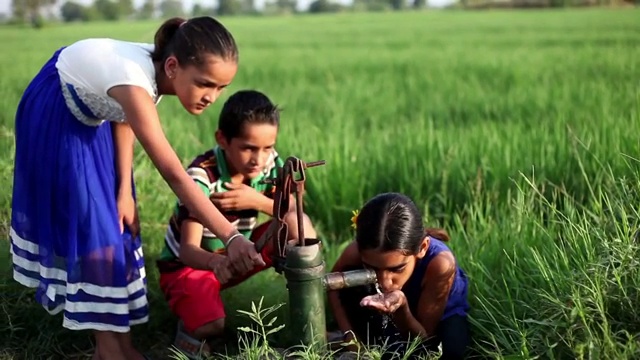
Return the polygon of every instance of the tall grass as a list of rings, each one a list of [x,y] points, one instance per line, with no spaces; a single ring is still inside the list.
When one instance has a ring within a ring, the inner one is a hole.
[[[284,108],[278,148],[283,155],[296,155],[305,160],[326,159],[326,166],[308,170],[307,209],[326,244],[329,267],[350,237],[349,215],[368,198],[384,190],[408,193],[424,211],[428,224],[447,227],[453,239],[450,244],[471,280],[470,298],[475,354],[493,358],[630,358],[640,357],[638,241],[632,238],[638,227],[638,205],[640,198],[640,137],[640,86],[640,25],[637,11],[573,10],[569,11],[485,12],[433,12],[390,14],[364,14],[282,18],[223,19],[240,42],[240,72],[228,92],[200,119],[185,115],[176,99],[166,98],[158,105],[166,133],[184,162],[213,145],[217,113],[228,94],[246,87],[261,89]],[[6,190],[0,198],[0,226],[8,234],[13,162],[13,117],[18,99],[31,78],[55,49],[85,36],[108,36],[150,42],[158,22],[120,25],[98,24],[58,26],[43,30],[0,28],[0,39],[6,50],[0,57],[0,141],[0,180]],[[5,266],[0,268],[0,359],[80,356],[91,351],[88,334],[62,330],[60,317],[49,317],[33,300],[33,295],[11,280],[10,258],[7,251],[0,253]],[[154,259],[158,254],[174,197],[141,149],[136,154],[135,174],[139,195],[152,310],[150,323],[133,330],[140,347],[167,357],[176,324],[158,290]],[[249,326],[250,321],[236,310],[246,310],[263,295],[265,307],[281,304],[276,325],[286,324],[287,297],[283,277],[267,271],[224,293],[230,329]],[[269,340],[276,347],[287,331],[286,326]]]

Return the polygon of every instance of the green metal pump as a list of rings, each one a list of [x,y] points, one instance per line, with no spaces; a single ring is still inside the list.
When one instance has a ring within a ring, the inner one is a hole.
[[[325,264],[322,252],[321,240],[305,238],[303,226],[303,197],[305,178],[305,169],[325,164],[324,160],[306,163],[295,157],[288,157],[276,178],[263,181],[275,184],[276,191],[274,202],[274,224],[255,245],[259,253],[269,241],[274,243],[273,266],[278,273],[284,273],[287,283],[289,299],[290,322],[287,326],[292,337],[299,339],[298,345],[314,345],[325,349],[327,343],[326,332],[324,293],[328,290],[336,290],[344,288],[374,284],[378,281],[375,272],[367,269],[344,272],[325,273]],[[295,195],[298,227],[298,239],[302,239],[296,244],[287,243],[288,231],[284,218],[289,208],[291,195]]]

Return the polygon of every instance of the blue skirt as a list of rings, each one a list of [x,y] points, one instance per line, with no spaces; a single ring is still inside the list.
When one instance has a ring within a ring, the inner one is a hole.
[[[63,327],[75,330],[92,329],[102,331],[129,332],[132,325],[148,322],[148,308],[145,270],[140,236],[133,238],[125,227],[124,233],[120,232],[116,201],[117,190],[114,148],[110,123],[106,122],[99,126],[86,126],[73,116],[64,101],[59,74],[55,66],[61,48],[44,66],[26,89],[18,107],[15,122],[15,160],[10,237],[14,279],[25,286],[36,289],[36,300],[51,314],[63,313]]]

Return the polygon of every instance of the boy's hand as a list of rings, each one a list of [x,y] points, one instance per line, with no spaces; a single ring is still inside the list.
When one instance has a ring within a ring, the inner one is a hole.
[[[234,276],[231,265],[229,261],[228,257],[219,254],[215,254],[209,262],[209,266],[210,268],[216,276],[221,286],[223,286],[229,282]]]
[[[210,197],[213,203],[220,209],[224,211],[244,210],[251,209],[259,209],[259,204],[261,204],[265,198],[264,195],[248,185],[242,184],[225,183],[225,185],[229,190],[226,192],[213,193]]]

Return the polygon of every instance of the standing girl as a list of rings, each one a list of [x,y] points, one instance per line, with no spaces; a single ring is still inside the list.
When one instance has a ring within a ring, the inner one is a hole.
[[[15,124],[16,147],[10,236],[15,280],[28,287],[36,288],[36,299],[51,314],[64,312],[63,327],[74,330],[93,329],[96,341],[94,359],[143,359],[131,344],[130,326],[146,322],[148,318],[145,270],[140,238],[132,171],[134,141],[136,137],[162,176],[179,198],[199,220],[225,243],[230,261],[237,272],[244,273],[265,264],[251,242],[243,237],[221,214],[184,170],[182,164],[163,133],[155,106],[162,95],[176,95],[183,107],[191,114],[199,114],[218,98],[221,92],[233,79],[237,71],[238,51],[233,37],[219,22],[208,16],[186,20],[176,18],[168,20],[156,32],[154,45],[106,39],[86,39],[58,50],[26,88],[17,110]]]
[[[365,204],[356,219],[356,241],[347,247],[331,271],[343,271],[361,268],[373,269],[377,273],[380,293],[361,287],[329,292],[330,305],[341,332],[346,335],[347,340],[352,340],[354,333],[357,340],[390,345],[387,352],[406,353],[409,338],[422,337],[421,350],[412,355],[418,355],[422,352],[437,351],[438,345],[442,343],[443,359],[462,359],[469,342],[467,315],[469,308],[467,301],[467,277],[458,265],[451,251],[443,242],[450,239],[443,229],[424,229],[420,212],[408,197],[395,193],[385,193],[374,197]],[[383,314],[388,316],[389,323],[385,326]]]

